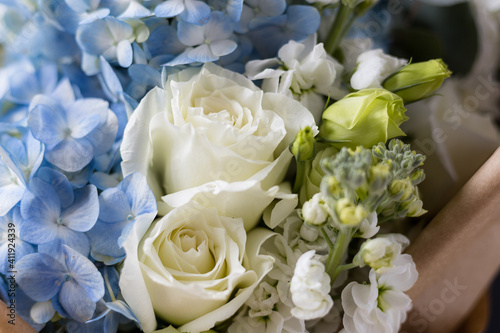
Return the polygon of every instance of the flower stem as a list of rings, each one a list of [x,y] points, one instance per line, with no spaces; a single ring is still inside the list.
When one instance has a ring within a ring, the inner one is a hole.
[[[326,271],[329,275],[331,279],[331,283],[333,284],[338,275],[342,271],[338,269],[341,264],[344,255],[350,242],[353,235],[354,234],[352,228],[341,228],[338,233],[337,238],[334,244],[333,250],[330,250],[328,255],[326,267]]]
[[[297,168],[296,177],[294,185],[293,190],[294,193],[298,193],[300,190],[302,186],[304,180],[306,168],[306,162],[304,161],[297,161]]]
[[[329,37],[325,44],[325,51],[331,55],[336,51],[342,39],[342,38],[351,22],[350,18],[352,13],[353,13],[353,9],[348,6],[343,5],[340,1],[338,12],[337,10],[337,15],[333,24],[330,31]]]

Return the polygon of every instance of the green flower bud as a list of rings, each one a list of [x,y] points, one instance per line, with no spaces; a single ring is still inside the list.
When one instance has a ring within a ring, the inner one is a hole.
[[[382,84],[384,88],[393,92],[403,98],[404,102],[408,103],[423,99],[428,97],[436,91],[442,84],[444,80],[452,74],[448,69],[446,64],[440,59],[436,59],[425,62],[414,63],[407,65],[391,76]]]
[[[391,172],[392,168],[392,164],[389,160],[375,165],[370,168],[369,173],[369,190],[371,194],[378,194],[384,191],[387,185],[391,178],[392,174]]]
[[[410,179],[413,185],[415,186],[421,183],[425,178],[425,174],[423,169],[417,169],[411,174]]]
[[[366,1],[371,2],[370,0],[342,0],[342,4],[350,8],[354,8],[359,4]]]
[[[314,157],[315,149],[315,142],[314,133],[312,129],[308,126],[297,133],[296,137],[292,144],[290,149],[292,153],[295,157],[298,162],[306,161]]]
[[[421,216],[426,213],[427,213],[427,210],[423,209],[423,203],[420,199],[416,198],[414,200],[407,203],[403,203],[403,207],[407,210],[406,216],[411,217],[417,217]]]
[[[360,224],[364,220],[368,214],[365,208],[361,205],[356,205],[346,198],[342,198],[336,202],[335,210],[339,219],[341,224],[352,226],[356,226]]]
[[[349,94],[326,109],[322,117],[323,121],[320,130],[320,136],[330,141],[348,140],[351,142],[343,143],[332,143],[333,146],[347,146],[353,148],[357,146],[362,146],[370,148],[380,142],[385,142],[390,139],[399,136],[403,136],[406,134],[398,127],[409,118],[405,116],[406,109],[404,106],[403,101],[400,97],[384,89],[364,89],[357,92]]]
[[[319,150],[315,157],[312,161],[307,161],[305,175],[303,184],[300,190],[300,200],[301,204],[312,198],[314,194],[320,192],[320,188],[323,176],[325,175],[325,171],[321,168],[321,160],[334,156],[338,151],[338,150],[332,147],[326,147],[326,149]]]
[[[393,195],[401,195],[400,199],[398,200],[403,201],[405,201],[409,199],[413,194],[414,188],[410,179],[406,178],[407,179],[397,179],[392,182],[389,188],[390,193]]]

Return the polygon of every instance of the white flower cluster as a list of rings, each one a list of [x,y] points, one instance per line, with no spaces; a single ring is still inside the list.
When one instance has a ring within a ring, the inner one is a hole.
[[[303,254],[297,262],[291,283],[290,290],[292,295],[292,299],[295,306],[291,312],[295,317],[306,320],[320,318],[328,314],[333,305],[333,300],[329,294],[330,290],[330,277],[325,271],[325,267],[323,263],[315,257],[315,251],[313,250]]]
[[[406,313],[411,307],[411,299],[404,292],[410,289],[417,280],[418,274],[411,256],[400,253],[409,242],[403,235],[388,235],[366,241],[357,256],[357,260],[372,267],[369,274],[370,284],[362,284],[355,282],[349,283],[342,292],[342,304],[344,311],[343,323],[344,327],[341,333],[360,333],[364,332],[397,333],[401,324],[406,320]]]
[[[325,97],[331,95],[338,100],[348,93],[340,89],[340,78],[344,67],[336,60],[327,54],[322,43],[317,44],[315,35],[302,42],[291,41],[283,46],[278,53],[278,58],[251,61],[246,64],[247,76],[253,80],[263,80],[262,89],[267,92],[279,93],[294,98],[299,101],[312,112],[318,124],[325,104]],[[271,67],[278,67],[276,70]]]

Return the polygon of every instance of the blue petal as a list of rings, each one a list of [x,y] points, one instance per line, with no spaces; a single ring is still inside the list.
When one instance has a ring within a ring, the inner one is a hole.
[[[132,222],[126,220],[114,224],[110,224],[102,222],[98,222],[87,234],[90,238],[92,255],[98,260],[103,262],[109,266],[112,262],[119,262],[125,255],[124,249],[118,246],[118,240],[125,226]]]
[[[148,39],[145,43],[147,45],[147,49],[150,53],[152,57],[162,56],[167,55],[176,55],[181,53],[186,48],[179,40],[177,36],[177,29],[172,26],[166,24],[159,26],[152,31]]]
[[[153,193],[150,188],[145,177],[141,173],[135,172],[125,178],[122,182],[120,186],[125,193],[128,199],[131,204],[131,210],[135,216],[156,212],[157,208],[156,204],[156,200]]]
[[[90,230],[97,220],[99,213],[99,203],[96,186],[92,185],[88,185],[83,188],[75,190],[75,198],[73,204],[61,212],[61,216],[63,223],[69,228],[75,231],[84,232]]]
[[[73,172],[79,171],[89,164],[93,157],[93,148],[91,143],[85,139],[79,139],[67,138],[56,145],[47,148],[45,156],[48,161],[64,171]]]
[[[122,86],[116,74],[112,68],[106,60],[102,56],[100,57],[101,75],[104,83],[111,94],[116,98],[123,92]]]
[[[321,18],[319,13],[314,7],[310,6],[296,5],[288,6],[287,13],[288,20],[287,27],[297,34],[305,37],[301,38],[305,38],[309,35],[314,34],[318,29],[320,24]],[[292,39],[296,40],[299,39],[292,35]]]
[[[42,167],[37,174],[37,178],[41,179],[47,183],[51,184],[54,189],[57,193],[58,197],[60,200],[60,204],[62,208],[68,207],[74,200],[74,194],[71,183],[70,183],[65,175],[58,171],[54,169],[47,167]]]
[[[210,20],[206,26],[204,26],[205,30],[205,36],[212,41],[221,40],[227,39],[231,37],[233,33],[233,24],[227,15],[221,12],[212,12],[211,17],[210,15]]]
[[[209,20],[211,11],[209,6],[205,3],[201,1],[193,0],[185,0],[185,10],[181,13],[180,18],[185,21],[194,24],[198,25],[202,25],[206,24]]]
[[[131,45],[129,41],[127,40],[123,40],[118,43],[117,48],[117,58],[119,65],[125,68],[129,67],[132,64],[133,60],[133,50]]]
[[[19,285],[27,295],[36,301],[47,301],[56,295],[59,291],[64,280],[66,272],[63,266],[61,265],[55,260],[46,255],[42,261],[42,254],[37,253],[24,256],[16,265],[17,271],[17,281]]]
[[[205,29],[204,27],[189,23],[187,22],[181,21],[178,23],[177,34],[178,38],[181,43],[187,46],[194,46],[202,44],[205,42],[205,37],[204,33]]]
[[[39,253],[43,253],[51,256],[60,262],[64,262],[64,246],[67,246],[87,257],[90,252],[90,241],[87,235],[83,233],[73,231],[65,226],[58,226],[58,237],[54,241],[47,243],[42,244],[38,246]]]
[[[57,226],[56,222],[60,215],[60,201],[57,193],[51,185],[37,178],[33,178],[29,185],[29,191],[26,191],[21,202],[21,213],[24,221],[20,229],[20,235],[22,239],[35,244],[40,244],[52,241],[57,236]]]
[[[9,184],[4,186],[0,186],[0,198],[2,198],[0,201],[0,217],[8,213],[22,198],[25,191],[25,187],[17,184]],[[0,169],[2,169],[2,166],[0,166]]]
[[[34,137],[43,143],[51,145],[61,142],[65,136],[65,131],[68,127],[64,112],[63,110],[59,108],[55,109],[45,105],[37,105],[30,113],[28,119],[28,125],[33,134]]]
[[[75,102],[75,96],[73,88],[68,78],[64,76],[61,80],[54,91],[51,95],[52,98],[65,109]]]
[[[168,0],[158,5],[157,5],[154,12],[156,17],[163,17],[167,18],[176,16],[183,12],[185,10],[184,1],[185,0]]]
[[[107,223],[114,223],[122,221],[127,220],[127,216],[131,213],[131,207],[129,201],[126,194],[121,189],[117,188],[111,188],[102,192],[99,198],[99,206],[100,210],[99,215],[99,219]]]
[[[193,49],[188,53],[188,57],[194,61],[198,62],[202,62],[202,63],[215,61],[219,59],[219,57],[215,55],[211,52],[210,48],[207,44],[203,44]]]
[[[131,320],[135,321],[138,325],[140,323],[139,322],[137,318],[133,312],[128,305],[124,302],[120,300],[118,300],[111,303],[106,303],[107,306],[115,312],[120,314]]]
[[[104,282],[100,273],[91,261],[77,252],[66,246],[64,246],[66,257],[66,264],[74,280],[86,291],[93,302],[96,302],[104,296]]]
[[[94,185],[100,190],[104,190],[118,186],[120,182],[122,176],[121,173],[117,173],[109,174],[102,172],[97,172],[93,173],[89,180],[90,183]]]
[[[63,307],[65,311],[69,314],[71,318],[79,322],[83,323],[91,319],[95,310],[96,306],[95,302],[92,301],[84,288],[75,281],[71,280],[63,284],[60,292],[58,298],[60,303]]]
[[[105,153],[113,146],[118,130],[118,120],[116,115],[112,111],[108,109],[107,114],[106,112],[107,117],[106,121],[100,125],[97,129],[90,133],[86,138],[92,145],[94,149],[94,154],[97,155]]]

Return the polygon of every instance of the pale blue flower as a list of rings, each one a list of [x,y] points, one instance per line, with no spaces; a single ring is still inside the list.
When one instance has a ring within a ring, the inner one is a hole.
[[[18,284],[27,295],[36,301],[42,302],[51,300],[54,307],[61,315],[82,322],[91,319],[96,308],[96,304],[104,295],[104,282],[102,276],[92,262],[76,251],[67,246],[63,246],[64,261],[59,261],[46,254],[36,253],[25,256],[17,264],[18,273],[17,278]]]
[[[108,108],[108,102],[100,99],[91,98],[76,100],[71,86],[68,80],[62,80],[55,92],[50,96],[39,95],[32,101],[28,122],[29,127],[34,137],[45,144],[46,150],[45,157],[49,162],[62,169],[69,172],[76,172],[85,167],[94,157],[107,151],[113,143],[117,132],[117,119],[113,112]]]
[[[208,5],[214,10],[223,12],[228,15],[231,19],[235,23],[239,21],[242,13],[243,4],[244,0],[208,0]]]
[[[134,30],[130,24],[112,17],[108,17],[86,24],[80,25],[76,34],[76,41],[84,53],[91,56],[97,57],[102,55],[107,61],[117,61],[123,67],[128,67],[132,64],[133,58],[133,49],[131,44],[135,39]]]
[[[178,25],[178,37],[181,43],[190,47],[177,58],[166,64],[170,66],[180,64],[177,60],[182,59],[183,63],[202,62],[209,62],[218,60],[222,56],[229,54],[236,49],[237,44],[234,40],[233,29],[233,24],[228,16],[221,12],[212,12],[210,19],[207,24],[201,26],[181,21]]]
[[[0,200],[0,216],[4,215],[14,207],[21,199],[25,191],[27,182],[32,178],[42,162],[43,156],[43,147],[39,141],[34,138],[28,131],[19,139],[5,134],[0,137],[0,196],[3,200]]]
[[[15,266],[16,262],[26,255],[36,252],[33,246],[19,238],[19,230],[22,218],[18,207],[16,206],[5,216],[0,217],[0,273],[7,275],[9,271],[14,271],[16,270]]]
[[[207,23],[209,19],[211,11],[209,6],[202,1],[196,0],[168,0],[158,5],[155,9],[155,15],[158,17],[164,17],[168,18],[173,17],[179,15],[180,19],[186,22],[197,25],[203,25]]]
[[[288,7],[284,15],[276,17],[263,17],[255,18],[253,22],[255,29],[249,32],[249,36],[252,41],[255,48],[260,54],[262,58],[270,58],[276,56],[278,49],[290,40],[301,41],[318,30],[321,18],[319,13],[313,6],[293,5]]]
[[[275,17],[279,16],[283,14],[287,6],[285,0],[246,0],[243,5],[241,17],[236,26],[235,25],[235,30],[240,33],[245,33],[249,31],[249,29],[254,29],[259,22],[258,22],[257,18],[266,17]]]
[[[90,242],[85,233],[93,227],[99,214],[99,204],[96,187],[92,185],[88,185],[82,188],[74,190],[64,175],[52,169],[43,167],[39,170],[36,177],[31,180],[21,202],[21,213],[24,220],[20,228],[20,237],[24,240],[33,244],[38,244],[38,252],[49,254],[59,260],[63,257],[63,247],[67,245],[86,256],[90,253]]]
[[[145,220],[152,221],[156,214],[156,201],[154,196],[148,185],[144,176],[138,173],[133,173],[125,178],[116,188],[110,188],[103,191],[99,197],[99,204],[100,208],[99,219],[93,228],[87,232],[91,242],[91,253],[92,257],[109,265],[115,264],[122,260],[125,256],[125,252],[122,246],[136,220]]]

